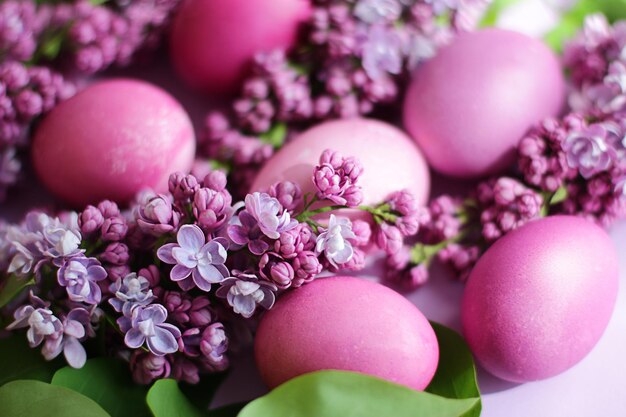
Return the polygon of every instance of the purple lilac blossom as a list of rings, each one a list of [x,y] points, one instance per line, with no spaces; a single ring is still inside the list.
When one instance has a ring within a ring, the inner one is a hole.
[[[131,327],[126,334],[124,340],[126,345],[133,349],[140,348],[145,342],[150,352],[158,356],[162,356],[169,353],[175,353],[178,349],[178,344],[177,339],[182,336],[179,329],[169,323],[165,323],[167,316],[167,312],[166,308],[159,304],[152,304],[147,306],[135,306],[132,310],[131,323]]]
[[[335,267],[348,262],[352,257],[354,251],[350,239],[354,239],[357,237],[351,229],[351,223],[349,219],[345,218],[339,218],[331,213],[328,223],[328,227],[320,233],[316,240],[316,245],[315,249],[318,254],[323,253],[328,261]]]
[[[94,258],[87,258],[82,255],[67,259],[58,271],[57,278],[59,285],[66,288],[69,299],[76,302],[81,302],[92,305],[97,304],[101,301],[102,294],[97,282],[104,280],[107,276],[107,273],[98,260]]]
[[[164,379],[169,377],[171,372],[171,365],[167,357],[168,356],[158,356],[151,353],[140,350],[134,350],[130,359],[130,366],[133,378],[136,383],[146,385],[157,379]]]
[[[124,316],[130,316],[132,308],[137,305],[145,306],[151,303],[155,298],[150,287],[150,283],[144,276],[139,276],[135,273],[130,273],[123,278],[116,281],[110,286],[109,290],[113,296],[108,301],[117,312],[123,313]]]
[[[580,131],[572,132],[565,140],[563,146],[566,153],[568,165],[572,168],[578,169],[581,175],[587,179],[598,173],[606,170],[610,167],[612,160],[611,151],[606,141],[607,133],[606,129],[600,124],[594,124]]]
[[[163,262],[174,265],[170,274],[171,280],[177,282],[182,289],[187,291],[196,286],[201,290],[208,292],[213,284],[218,283],[228,276],[228,271],[224,264],[227,258],[226,241],[220,238],[206,242],[204,232],[196,225],[184,225],[179,230],[177,236],[178,243],[166,244],[158,249],[157,255]]]
[[[269,249],[270,245],[266,242],[266,238],[273,239],[278,239],[281,233],[295,228],[299,223],[290,217],[288,211],[284,210],[277,199],[272,197],[265,193],[255,192],[246,196],[245,201],[245,209],[240,212],[237,217],[239,224],[233,224],[228,227],[228,235],[233,242],[239,245],[248,245],[249,250],[256,255],[260,255]]]
[[[177,230],[180,219],[180,215],[173,206],[171,200],[168,196],[161,194],[155,194],[147,193],[135,210],[134,215],[137,223],[141,230],[148,234],[156,237]]]
[[[275,294],[277,287],[271,282],[260,280],[256,275],[252,273],[233,270],[232,276],[224,280],[216,293],[219,298],[225,298],[235,313],[239,314],[246,318],[250,318],[255,313],[257,305],[259,305],[266,309],[271,309],[275,300]]]

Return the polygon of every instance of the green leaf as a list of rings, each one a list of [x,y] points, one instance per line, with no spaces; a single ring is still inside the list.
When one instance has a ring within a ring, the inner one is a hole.
[[[72,390],[62,387],[54,386],[43,382],[30,380],[18,380],[6,384],[0,387],[0,415],[4,417],[60,417],[110,417],[107,413],[94,401]]]
[[[271,145],[275,148],[279,148],[283,145],[286,138],[288,129],[286,123],[276,123],[270,130],[260,135],[260,139],[264,142]]]
[[[55,373],[51,383],[57,386],[61,386],[72,389],[92,399],[97,403],[113,417],[147,417],[151,415],[146,403],[145,398],[148,391],[147,387],[135,384],[132,379],[128,368],[128,364],[112,358],[95,358],[87,361],[83,368],[77,369],[66,367],[60,369]]]
[[[390,416],[397,417],[456,417],[463,416],[477,405],[478,399],[448,399],[425,392],[417,391],[367,375],[343,371],[320,371],[303,375],[293,379],[276,388],[268,394],[249,403],[240,413],[238,417],[289,417],[298,416],[343,417],[347,416],[374,417]]]
[[[461,399],[477,399],[476,405],[463,416],[479,417],[481,409],[480,393],[477,382],[476,370],[471,353],[463,338],[456,332],[438,323],[430,322],[437,336],[440,352],[439,364],[434,378],[426,389],[427,392],[448,398]]]
[[[202,411],[197,408],[188,400],[180,389],[176,381],[172,379],[163,379],[157,381],[149,390],[146,400],[149,407],[155,417],[206,417],[207,413]]]
[[[59,358],[50,362],[45,360],[41,354],[38,348],[34,349],[29,347],[24,334],[20,333],[5,339],[0,339],[0,385],[19,379],[32,379],[47,382],[51,381],[55,371],[63,365],[63,361]]]
[[[566,200],[568,196],[568,192],[566,188],[562,185],[561,187],[557,189],[553,195],[551,197],[549,203],[551,205],[555,205],[560,203]]]
[[[7,276],[3,286],[0,292],[0,308],[5,306],[19,294],[23,290],[27,287],[34,284],[34,280],[32,277],[31,279],[21,278],[14,274],[12,274]]]

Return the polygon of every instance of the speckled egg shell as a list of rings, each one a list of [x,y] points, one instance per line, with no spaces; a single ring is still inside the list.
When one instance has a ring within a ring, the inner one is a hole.
[[[78,207],[104,199],[109,199],[122,203],[130,201],[141,188],[150,187],[157,191],[166,191],[168,177],[172,172],[189,170],[193,162],[195,150],[195,137],[191,122],[186,112],[176,100],[163,90],[146,82],[127,79],[115,79],[94,84],[59,105],[43,119],[35,133],[32,148],[32,155],[34,167],[40,179],[49,190],[58,197]]]
[[[311,1],[305,0],[184,0],[173,22],[170,39],[170,54],[172,63],[177,72],[188,85],[208,93],[235,93],[255,53],[277,49],[287,49],[295,44],[300,24],[307,20],[311,12]]]
[[[298,183],[305,192],[314,192],[311,176],[320,156],[325,149],[333,149],[347,156],[357,157],[365,169],[359,181],[363,191],[365,204],[381,203],[390,193],[403,189],[409,189],[414,195],[418,203],[425,204],[428,198],[430,186],[430,177],[427,164],[420,151],[407,135],[389,124],[371,119],[346,119],[322,123],[302,133],[279,151],[268,161],[256,177],[251,190],[259,190],[266,189],[277,181],[288,180]]]
[[[428,321],[416,307],[399,294],[388,288],[376,283],[353,277],[332,277],[319,279],[283,296],[272,309],[262,317],[255,340],[255,354],[257,366],[264,381],[271,388],[299,375],[319,370],[330,369],[354,371],[372,375],[422,391],[430,382],[437,368],[439,352],[436,336]]]
[[[478,177],[501,171],[513,163],[516,145],[530,127],[544,118],[557,115],[564,105],[565,85],[561,67],[555,54],[540,41],[515,32],[498,29],[487,29],[479,31],[463,33],[415,72],[405,99],[403,116],[406,129],[419,144],[429,162],[434,169],[448,175],[465,178]]]
[[[613,311],[618,287],[618,258],[613,242],[603,229],[583,218],[567,216],[553,216],[530,222],[499,240],[482,256],[470,275],[462,300],[462,316],[463,332],[472,351],[485,369],[502,379],[517,382],[545,379],[565,371],[584,358],[591,350],[604,332]]]

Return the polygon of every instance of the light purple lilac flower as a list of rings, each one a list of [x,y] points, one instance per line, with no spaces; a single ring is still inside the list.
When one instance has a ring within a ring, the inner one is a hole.
[[[63,352],[65,358],[68,364],[74,368],[83,368],[87,358],[86,352],[83,346],[80,342],[88,336],[94,337],[95,333],[91,327],[90,319],[91,315],[90,312],[83,308],[73,308],[63,320],[63,332],[60,337],[48,339],[42,351],[45,359],[51,360]]]
[[[354,239],[357,237],[352,230],[350,220],[346,218],[339,218],[331,213],[328,223],[328,227],[320,233],[316,240],[316,247],[315,249],[318,254],[323,253],[328,261],[335,267],[348,262],[353,257],[353,248],[350,239]]]
[[[402,40],[396,31],[381,25],[375,25],[373,26],[364,28],[364,35],[366,40],[363,42],[361,54],[363,67],[367,73],[369,77],[375,80],[380,78],[387,74],[398,74],[402,71],[403,59],[403,45]]]
[[[182,289],[187,291],[196,286],[201,290],[208,292],[213,284],[218,283],[228,276],[228,271],[224,264],[227,258],[226,241],[220,238],[206,242],[204,232],[196,225],[183,225],[177,233],[177,243],[166,244],[158,249],[157,254],[158,258],[166,263],[174,265],[170,274],[171,280],[177,282]]]
[[[568,165],[579,170],[580,174],[585,178],[589,178],[598,173],[606,170],[610,167],[612,160],[610,149],[606,141],[607,132],[605,128],[598,124],[594,124],[580,131],[573,132],[566,138],[563,146],[566,152]]]
[[[123,313],[123,316],[130,317],[132,308],[136,305],[145,306],[151,303],[155,298],[150,287],[150,283],[144,276],[139,276],[135,273],[130,273],[123,278],[116,281],[110,286],[109,291],[115,296],[109,299],[109,302],[117,312]]]
[[[294,278],[291,284],[293,288],[299,287],[305,283],[311,282],[317,275],[321,273],[323,268],[316,253],[309,250],[305,250],[298,253],[296,257],[291,261],[294,272]]]
[[[67,259],[58,271],[57,276],[57,280],[60,285],[66,288],[69,299],[76,302],[82,302],[88,304],[98,304],[101,299],[101,290],[97,283],[103,280],[107,277],[107,273],[98,260],[94,258],[87,258],[81,255]]]
[[[152,304],[147,306],[135,306],[132,310],[131,323],[131,327],[126,334],[124,340],[127,346],[133,349],[140,348],[145,342],[150,352],[158,356],[162,356],[169,353],[175,353],[178,349],[178,344],[177,339],[182,336],[179,329],[173,325],[165,322],[167,315],[167,311],[165,307],[159,304]]]
[[[267,252],[262,255],[258,266],[261,277],[276,284],[281,289],[285,289],[290,287],[293,279],[294,279],[294,271],[292,265],[284,260],[280,255],[272,252]]]
[[[233,242],[239,245],[247,245],[251,252],[256,255],[260,255],[269,249],[270,245],[265,241],[265,237],[271,239],[279,239],[280,233],[288,231],[294,228],[298,225],[297,221],[291,218],[289,212],[282,207],[277,199],[272,197],[265,193],[255,192],[246,196],[245,201],[245,209],[240,212],[237,217],[240,224],[234,224],[228,227],[228,235]]]
[[[228,278],[222,282],[220,287],[215,294],[221,298],[225,298],[235,313],[240,314],[245,318],[249,318],[255,313],[258,304],[266,309],[270,309],[274,304],[277,287],[272,283],[267,281],[259,280],[257,276],[252,273],[242,272],[233,270],[233,276]]]

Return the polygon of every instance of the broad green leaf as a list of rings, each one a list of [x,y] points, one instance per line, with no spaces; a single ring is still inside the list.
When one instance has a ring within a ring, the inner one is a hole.
[[[192,404],[179,388],[177,381],[170,379],[163,379],[157,381],[150,389],[146,398],[148,406],[155,417],[206,417],[208,412],[202,412]]]
[[[41,354],[40,348],[31,349],[27,342],[24,334],[20,333],[5,339],[0,339],[0,386],[13,380],[26,379],[32,379],[47,382],[51,381],[55,371],[64,365],[62,359],[58,358],[50,362],[45,360]]]
[[[12,275],[7,276],[5,281],[0,291],[0,308],[5,306],[23,290],[30,285],[34,284],[34,279],[28,279],[19,277],[14,274],[10,274]]]
[[[179,383],[179,387],[183,393],[189,400],[192,404],[201,410],[208,410],[215,393],[228,374],[227,372],[203,375],[198,384]]]
[[[440,353],[439,364],[434,378],[426,389],[427,392],[448,398],[461,399],[476,399],[477,401],[474,407],[467,413],[463,416],[472,417],[479,417],[481,409],[480,393],[477,382],[476,370],[471,353],[467,345],[461,336],[454,331],[444,326],[437,323],[431,322],[436,334],[438,341]]]
[[[87,361],[83,368],[77,369],[66,367],[58,370],[52,379],[52,385],[67,387],[92,399],[97,403],[113,417],[147,417],[151,415],[145,400],[148,388],[134,383],[129,372],[128,364],[112,358],[95,358]]]
[[[369,417],[459,417],[473,409],[479,400],[475,398],[469,399],[449,399],[425,392],[417,391],[367,375],[343,371],[321,371],[303,375],[285,383],[264,396],[249,403],[240,413],[238,417],[292,417],[296,416],[317,417],[344,417],[348,416]]]
[[[94,401],[76,392],[69,389],[48,384],[43,382],[31,380],[17,380],[6,384],[0,387],[0,416],[5,417],[108,417],[110,416]]]

